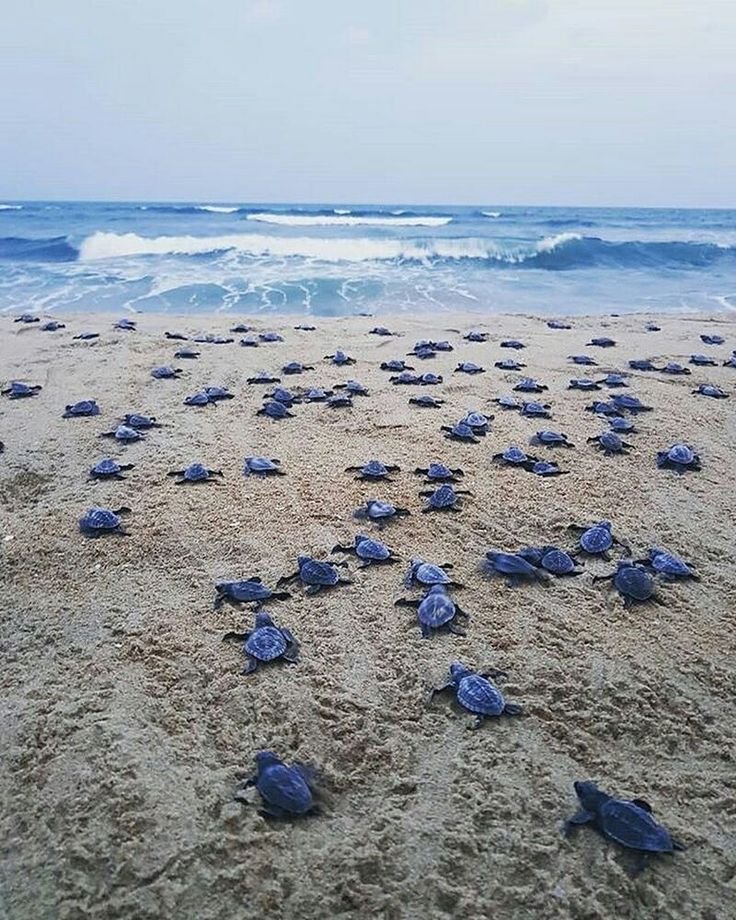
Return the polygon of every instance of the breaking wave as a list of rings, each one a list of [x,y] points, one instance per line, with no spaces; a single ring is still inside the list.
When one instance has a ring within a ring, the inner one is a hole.
[[[376,226],[397,227],[401,226],[410,227],[437,227],[447,225],[452,221],[452,217],[426,216],[361,216],[336,211],[332,215],[298,214],[282,214],[270,212],[249,213],[247,220],[286,226],[302,227],[319,226]]]

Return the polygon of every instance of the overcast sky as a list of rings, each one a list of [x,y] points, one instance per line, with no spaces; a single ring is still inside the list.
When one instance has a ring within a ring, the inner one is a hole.
[[[0,33],[0,197],[15,198],[438,203],[736,206],[736,0],[8,0]]]

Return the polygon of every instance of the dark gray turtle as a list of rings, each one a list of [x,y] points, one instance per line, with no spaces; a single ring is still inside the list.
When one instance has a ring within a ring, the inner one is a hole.
[[[423,491],[419,494],[428,498],[427,504],[421,509],[424,513],[432,511],[451,511],[456,512],[460,510],[458,506],[458,496],[473,494],[466,490],[457,490],[449,483],[444,483],[433,490]]]
[[[525,467],[529,472],[542,477],[546,477],[562,475],[566,475],[570,471],[562,471],[556,463],[543,460],[538,460]]]
[[[363,534],[359,534],[354,537],[354,546],[336,545],[331,552],[341,552],[355,554],[361,561],[360,567],[366,567],[374,564],[393,563],[399,560],[384,543],[377,539]]]
[[[360,382],[353,379],[349,379],[344,383],[336,384],[334,388],[337,389],[345,389],[350,396],[369,396],[369,390],[362,384]]]
[[[66,418],[95,416],[100,414],[100,410],[95,400],[83,400],[76,403],[66,406],[62,417]]]
[[[409,398],[409,403],[412,405],[416,405],[425,408],[438,408],[444,404],[444,400],[428,395],[422,395]]]
[[[474,433],[481,436],[485,436],[489,429],[491,420],[492,422],[494,415],[488,416],[475,410],[468,410],[460,421],[460,423],[468,426],[473,429]]]
[[[655,595],[655,582],[648,569],[627,559],[628,560],[619,560],[616,571],[608,575],[598,576],[593,576],[593,581],[599,581],[612,579],[616,589],[623,599],[625,606],[629,606],[634,603],[643,603],[651,600],[656,603],[662,603]]]
[[[377,459],[372,459],[362,465],[356,466],[350,466],[344,469],[347,472],[356,472],[360,475],[354,477],[359,480],[370,480],[375,481],[379,480],[392,481],[388,475],[392,472],[396,472],[400,471],[400,467],[395,465],[386,465]]]
[[[600,383],[590,378],[572,378],[569,382],[568,389],[575,389],[587,391],[602,389]]]
[[[691,354],[690,356],[689,363],[698,366],[717,366],[717,361],[712,357],[700,354]]]
[[[353,408],[353,404],[352,397],[348,394],[335,394],[327,398],[325,402],[326,407],[331,409],[344,408]]]
[[[396,335],[387,328],[383,326],[377,326],[369,330],[369,334],[371,334],[383,337],[388,337]]]
[[[558,577],[569,576],[576,576],[582,574],[582,570],[578,568],[576,558],[564,550],[554,546],[543,546],[541,547],[529,547],[518,551],[518,555],[524,558],[533,565],[537,566]]]
[[[612,395],[611,400],[613,404],[619,412],[624,411],[634,414],[643,412],[652,411],[652,407],[645,405],[634,395],[626,393],[617,393]]]
[[[40,318],[33,315],[29,313],[24,313],[14,318],[13,322],[15,323],[32,324],[40,322]]]
[[[546,582],[548,578],[546,573],[518,554],[499,551],[487,551],[484,571],[505,576],[507,585],[512,588],[517,586],[522,580]]]
[[[464,335],[463,338],[468,341],[478,343],[483,343],[487,341],[489,336],[488,332],[483,332],[475,330],[471,330]]]
[[[325,359],[338,366],[351,365],[356,363],[355,359],[338,349],[334,354],[325,356]]]
[[[306,371],[315,369],[312,366],[306,365],[296,361],[292,361],[282,367],[282,373],[286,375],[295,375],[304,373]]]
[[[349,580],[342,578],[337,570],[336,566],[344,563],[333,563],[320,561],[308,556],[299,556],[297,560],[298,571],[290,575],[283,576],[278,580],[277,585],[286,584],[298,579],[305,587],[305,594],[316,594],[322,589],[336,586],[340,584],[352,584]]]
[[[89,470],[89,479],[111,479],[122,480],[125,478],[122,473],[134,468],[134,464],[120,464],[116,461],[110,458],[104,458]]]
[[[151,371],[151,376],[157,379],[168,379],[177,378],[183,371],[180,369],[165,365],[154,367]]]
[[[518,371],[526,367],[526,365],[513,359],[504,359],[494,363],[495,367],[502,370],[511,372]]]
[[[571,325],[563,321],[553,319],[548,321],[546,325],[551,329],[558,330],[568,330],[573,329]]]
[[[680,473],[690,470],[699,471],[701,467],[700,459],[698,455],[690,445],[678,443],[665,450],[657,452],[657,466],[660,468],[672,469]]]
[[[612,532],[612,525],[610,521],[605,520],[589,525],[571,525],[569,529],[579,533],[579,546],[581,550],[590,555],[600,555],[608,559],[608,552],[614,544],[627,548],[616,539]]]
[[[271,343],[283,342],[284,340],[282,336],[278,333],[273,331],[266,331],[268,332],[259,333],[259,338],[262,342]]]
[[[514,350],[522,349],[526,347],[523,343],[517,340],[505,340],[500,342],[500,348],[516,349]]]
[[[614,431],[606,431],[601,434],[587,438],[587,442],[591,443],[595,442],[599,448],[607,457],[616,454],[626,453],[633,445],[627,443]]]
[[[196,359],[200,357],[200,352],[189,347],[185,347],[180,349],[173,354],[176,359]]]
[[[411,513],[406,509],[400,508],[395,506],[391,503],[378,500],[368,500],[365,505],[357,509],[354,513],[354,517],[358,519],[367,519],[372,521],[381,527],[388,521],[394,518],[408,515]]]
[[[121,423],[137,430],[147,430],[158,427],[164,427],[157,422],[156,418],[137,413],[128,413],[122,418]]]
[[[390,382],[395,385],[421,385],[421,376],[409,370],[405,370],[389,378]]]
[[[610,388],[617,388],[626,387],[629,385],[625,375],[614,373],[609,373],[598,382]]]
[[[325,402],[329,397],[333,395],[333,390],[326,390],[322,388],[311,388],[305,392],[302,397],[305,402]]]
[[[503,395],[493,400],[496,403],[504,410],[517,410],[521,409],[522,405],[515,397],[508,395]]]
[[[278,386],[273,389],[271,393],[265,394],[264,398],[279,402],[286,406],[287,408],[291,408],[296,403],[301,402],[301,397],[294,393],[289,389]]]
[[[593,346],[605,348],[614,347],[616,344],[615,340],[608,337],[597,337],[590,340],[587,344]]]
[[[130,535],[122,528],[121,516],[130,512],[129,508],[123,507],[113,510],[97,507],[89,508],[79,521],[79,530],[88,536],[97,537],[110,534],[126,536]]]
[[[700,384],[697,389],[696,389],[691,392],[695,395],[701,395],[718,399],[722,399],[729,398],[729,394],[719,387],[712,384]]]
[[[113,327],[115,329],[125,331],[136,331],[137,326],[137,322],[128,318],[122,318],[117,320]]]
[[[530,392],[539,393],[548,390],[548,386],[540,383],[536,380],[532,378],[524,377],[512,388],[516,391],[523,392]]]
[[[305,331],[315,331],[317,327],[313,325],[309,324],[301,324],[294,326],[294,330]]]
[[[184,341],[188,341],[189,337],[181,333],[175,332],[165,331],[164,334],[165,337],[170,340]]]
[[[575,446],[567,440],[567,436],[563,433],[547,430],[542,430],[535,433],[535,435],[530,439],[530,443],[543,446],[550,448],[555,447],[563,447],[572,448]]]
[[[618,433],[627,433],[625,432],[636,433],[636,428],[634,423],[631,419],[616,415],[614,416],[608,416],[606,420],[612,430]]]
[[[443,379],[442,375],[438,375],[430,372],[420,375],[418,383],[422,386],[433,385],[438,385],[442,383]]]
[[[253,335],[247,335],[240,339],[239,343],[241,347],[260,347],[260,341],[257,336]]]
[[[436,350],[433,348],[431,343],[422,344],[417,343],[412,350],[407,354],[415,357],[421,360],[425,360],[433,358],[436,356]]]
[[[700,338],[703,343],[709,345],[721,345],[725,343],[725,339],[721,336],[716,334],[701,334]]]
[[[597,361],[593,357],[586,355],[568,355],[568,360],[577,365],[590,366],[597,366]]]
[[[468,614],[461,610],[452,599],[443,584],[434,583],[420,600],[400,599],[395,602],[395,606],[408,606],[417,608],[417,616],[423,638],[429,638],[434,630],[445,628],[450,632],[459,635],[465,635],[465,631],[454,624],[457,617],[468,618]]]
[[[239,323],[229,329],[230,333],[243,334],[253,331],[254,328],[242,323]]]
[[[105,432],[101,433],[100,437],[108,437],[113,438],[122,443],[130,443],[145,439],[145,435],[140,431],[124,424],[120,424],[112,431]]]
[[[280,377],[276,376],[265,371],[261,371],[251,377],[247,378],[247,384],[267,384],[280,383]]]
[[[551,418],[550,405],[532,401],[523,401],[521,408],[521,415],[527,417],[534,417]]]
[[[411,559],[409,568],[404,578],[404,586],[408,589],[415,583],[420,585],[429,586],[438,584],[460,588],[462,585],[452,580],[445,570],[454,568],[452,564],[446,562],[441,565],[426,562],[418,556]]]
[[[216,407],[218,401],[210,399],[207,393],[203,391],[200,391],[185,398],[182,404],[193,407],[204,407],[211,406]]]
[[[727,367],[736,368],[736,353],[733,353],[727,360],[723,362],[722,366]]]
[[[219,609],[225,601],[232,604],[257,603],[268,600],[284,600],[292,596],[287,592],[274,592],[263,584],[260,577],[255,576],[247,579],[232,581],[224,581],[215,584],[216,595],[214,603],[214,609]]]
[[[485,372],[485,368],[472,362],[462,362],[457,365],[454,372],[457,373],[459,372],[473,375]]]
[[[394,359],[380,363],[380,370],[389,371],[396,373],[400,373],[404,371],[411,371],[415,369],[407,364],[403,359]]]
[[[629,368],[639,371],[657,371],[658,369],[651,359],[633,359],[628,361]]]
[[[605,838],[637,852],[638,858],[631,874],[636,875],[645,868],[648,860],[654,855],[660,853],[670,853],[686,849],[681,843],[673,839],[669,832],[653,818],[651,806],[643,799],[619,800],[603,792],[592,781],[575,781],[574,786],[581,808],[565,825],[565,835],[569,834],[577,827],[589,824]]]
[[[192,340],[196,343],[220,345],[233,343],[234,339],[213,334],[207,333],[194,336]]]
[[[223,473],[219,470],[213,470],[206,468],[202,463],[194,462],[182,470],[170,471],[166,474],[171,477],[179,477],[176,482],[177,485],[187,484],[212,483],[217,483],[212,477],[215,476],[223,477]]]
[[[450,342],[445,340],[435,341],[430,343],[431,347],[436,351],[443,352],[451,352],[455,349]]]
[[[54,332],[66,328],[66,324],[56,321],[52,320],[47,322],[41,327],[41,331],[50,332]]]
[[[100,334],[95,332],[85,331],[73,336],[73,340],[90,341],[99,338]]]
[[[287,406],[280,402],[273,400],[265,402],[261,409],[257,410],[256,415],[263,415],[275,420],[294,417],[293,413],[290,412]]]
[[[223,641],[241,641],[246,658],[246,664],[242,673],[249,674],[255,671],[259,665],[279,660],[292,664],[299,663],[299,644],[289,629],[277,627],[268,613],[264,610],[260,610],[255,613],[255,629],[245,632],[227,632],[223,637]]]
[[[279,468],[280,461],[276,459],[270,459],[265,457],[257,456],[255,457],[245,457],[243,469],[243,474],[246,476],[253,474],[258,476],[279,475],[285,475],[283,471]]]
[[[234,394],[230,393],[227,388],[219,386],[208,386],[203,389],[211,401],[217,401],[235,399]]]
[[[690,369],[676,362],[668,362],[665,366],[660,369],[661,373],[673,375],[690,375],[691,373]]]
[[[524,467],[532,463],[536,462],[536,458],[531,457],[519,448],[515,446],[511,446],[502,452],[492,455],[492,461],[506,465],[520,467]]]
[[[477,432],[471,427],[463,422],[459,422],[452,426],[441,426],[440,430],[446,432],[445,437],[454,440],[475,443],[481,443],[476,436]]]
[[[619,414],[619,408],[614,403],[600,400],[594,400],[591,404],[585,407],[585,411],[589,411],[598,415],[615,415]]]
[[[486,719],[503,715],[518,716],[524,712],[519,704],[506,702],[504,695],[492,680],[504,676],[506,672],[495,670],[475,671],[458,662],[454,662],[451,666],[445,682],[439,687],[431,689],[427,703],[432,701],[435,694],[451,689],[455,694],[456,700],[461,706],[475,716],[475,721],[467,727],[471,729],[479,729]]]
[[[4,395],[13,400],[18,399],[27,398],[35,396],[42,390],[42,386],[38,385],[28,385],[19,381],[11,381],[10,386],[0,392]]]
[[[459,468],[450,468],[439,462],[431,462],[427,468],[416,468],[414,472],[418,475],[426,476],[429,481],[450,482],[457,482],[464,474],[463,470]]]
[[[650,322],[645,325],[645,331],[652,332],[657,332],[661,331],[661,327],[659,325]]]
[[[668,580],[674,580],[682,578],[688,578],[699,581],[699,577],[694,571],[691,563],[687,563],[679,557],[660,547],[652,547],[649,551],[649,556],[645,559],[635,560],[640,564],[648,566],[657,574]]]
[[[271,751],[260,751],[255,755],[256,767],[256,774],[243,782],[235,794],[235,799],[250,805],[244,790],[251,786],[255,786],[261,797],[262,802],[260,810],[261,815],[272,818],[285,819],[300,817],[316,812],[315,772],[310,766],[296,762],[289,767]]]

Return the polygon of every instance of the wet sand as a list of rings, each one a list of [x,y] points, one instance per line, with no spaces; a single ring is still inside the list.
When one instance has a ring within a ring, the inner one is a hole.
[[[1,916],[16,920],[55,918],[436,918],[727,918],[736,904],[736,666],[733,455],[735,401],[692,396],[696,384],[711,381],[736,394],[736,370],[720,366],[736,345],[736,319],[661,315],[662,332],[644,332],[647,316],[574,318],[571,331],[551,331],[541,319],[525,316],[314,319],[314,332],[294,331],[295,318],[254,318],[252,326],[283,332],[286,342],[252,348],[202,344],[196,361],[175,361],[163,329],[226,334],[233,317],[207,317],[139,316],[137,332],[114,331],[110,315],[66,317],[67,329],[54,333],[0,319],[1,376],[44,386],[34,399],[0,402],[0,493],[2,621]],[[250,628],[251,608],[213,610],[215,581],[260,575],[269,586],[294,568],[298,553],[322,557],[363,529],[351,513],[369,497],[389,499],[413,512],[382,531],[403,564],[350,571],[353,585],[266,605],[278,623],[291,629],[303,646],[299,665],[266,667],[245,678],[240,648],[221,642],[225,631]],[[626,608],[608,586],[591,579],[613,564],[585,558],[581,577],[511,588],[478,572],[486,549],[574,542],[567,525],[608,519],[637,556],[660,544],[696,564],[702,581],[660,585],[661,604]],[[688,851],[659,859],[633,880],[627,855],[586,828],[564,840],[560,826],[577,809],[572,782],[586,777],[620,797],[643,797]],[[693,352],[712,354],[720,364],[682,377],[632,372],[629,389],[655,410],[639,416],[630,456],[605,457],[585,441],[606,425],[582,407],[610,394],[567,391],[569,378],[625,368],[628,358],[686,361]],[[260,748],[315,764],[323,774],[324,814],[290,823],[268,821],[232,796]],[[439,634],[422,640],[413,611],[398,606],[405,561],[414,556],[455,565],[459,601],[470,614],[466,637]],[[443,695],[427,708],[424,697],[454,660],[506,670],[505,693],[526,708],[522,719],[500,718],[468,732],[469,716]],[[284,386],[329,386],[353,376],[371,390],[349,410],[302,404],[280,422],[254,415],[268,387],[245,384],[246,377],[295,359],[316,367]],[[444,385],[420,389],[447,401],[439,410],[408,406],[420,387],[392,386],[379,362],[404,355],[418,338],[451,339],[456,350],[413,366],[445,375]],[[577,449],[549,453],[569,475],[546,479],[491,464],[490,456],[545,426],[565,432]],[[423,514],[415,468],[435,459],[463,468],[468,495],[459,514]],[[493,405],[522,375],[494,369],[494,360],[516,357],[545,384],[554,419],[537,423]],[[91,505],[130,506],[129,538],[86,539],[77,531],[77,519]],[[438,429],[471,408],[496,413],[490,432],[478,445],[449,442]],[[98,437],[126,412],[150,413],[165,425],[126,447]],[[681,439],[696,446],[703,471],[683,475],[655,469],[655,452]],[[196,460],[224,472],[222,485],[176,486],[166,473]],[[375,457],[402,467],[390,484],[361,483],[342,469]],[[136,464],[122,482],[87,482],[86,471],[104,455]],[[227,385],[237,397],[214,408],[185,408],[183,398],[207,385]],[[260,480],[240,474],[244,455],[279,457],[286,476]],[[66,403],[95,397],[103,413],[95,418],[62,420]],[[322,359],[339,347],[357,358],[356,366],[340,370]],[[178,380],[153,380],[150,368],[171,362],[185,371]],[[451,372],[464,359],[482,364],[488,372],[472,377]],[[574,367],[566,359],[577,352],[595,355],[599,368]],[[474,327],[491,333],[487,343],[466,343],[460,334]],[[614,349],[587,347],[592,334],[614,337]],[[503,338],[520,338],[529,347],[517,353],[498,347]],[[386,339],[367,333],[378,321],[402,335]],[[83,328],[102,333],[92,344],[71,340]],[[701,332],[722,334],[726,345],[704,346]]]

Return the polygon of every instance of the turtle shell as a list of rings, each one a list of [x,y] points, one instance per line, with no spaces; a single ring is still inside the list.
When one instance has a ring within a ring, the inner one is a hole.
[[[95,400],[83,400],[66,407],[64,417],[89,416],[94,416],[99,414],[100,410]]]
[[[565,575],[575,570],[575,563],[571,556],[563,550],[553,547],[546,550],[542,556],[540,563],[544,569],[556,575]]]
[[[587,552],[591,554],[599,554],[607,551],[613,545],[613,540],[610,523],[606,522],[600,522],[587,529],[580,537],[580,546]]]
[[[614,578],[614,584],[620,593],[639,601],[644,601],[652,596],[654,589],[654,581],[651,575],[643,567],[630,564],[621,564]]]
[[[382,561],[390,557],[391,552],[387,546],[380,541],[368,537],[362,536],[356,538],[356,553],[359,558],[377,561]]]
[[[445,571],[438,565],[431,563],[422,562],[412,570],[413,578],[420,583],[430,586],[438,584],[448,584],[451,580]]]
[[[274,419],[279,419],[288,417],[289,413],[287,407],[281,402],[273,400],[265,403],[262,409],[262,413]]]
[[[177,376],[175,369],[169,366],[156,366],[151,371],[151,376],[158,379],[164,379],[173,378]]]
[[[548,430],[543,430],[536,433],[536,438],[541,442],[547,444],[558,444],[567,443],[567,439],[564,434]]]
[[[495,367],[506,371],[517,371],[521,369],[524,365],[512,359],[506,359],[495,362]]]
[[[598,813],[598,823],[603,834],[610,839],[630,848],[650,852],[673,852],[674,846],[670,833],[655,821],[651,814],[633,802],[611,799],[602,805]]]
[[[451,434],[456,438],[464,440],[474,440],[476,433],[469,425],[464,422],[458,422],[451,428]]]
[[[97,507],[93,507],[88,510],[80,520],[79,524],[81,530],[98,530],[100,531],[117,529],[121,523],[121,518],[111,510]]]
[[[337,584],[339,579],[339,575],[335,567],[328,563],[322,562],[312,559],[305,559],[300,561],[299,570],[299,575],[302,582],[308,585],[318,585],[329,586]]]
[[[209,473],[206,467],[200,463],[192,463],[184,471],[183,475],[185,480],[195,482],[204,480],[209,478]]]
[[[599,443],[607,452],[618,453],[623,450],[623,442],[619,435],[612,431],[602,433],[599,437]]]
[[[270,472],[278,469],[278,465],[274,463],[271,459],[264,457],[250,457],[245,459],[244,470],[245,474],[252,473]]]
[[[692,576],[692,571],[688,565],[680,558],[670,553],[663,550],[653,550],[651,553],[651,566],[657,572],[666,575],[677,577],[685,577]]]
[[[388,470],[384,464],[377,460],[373,459],[364,464],[361,469],[361,473],[365,476],[377,478],[386,476],[388,474]]]
[[[633,421],[622,416],[609,416],[607,420],[610,427],[615,431],[621,431],[625,432],[632,431],[635,427]]]
[[[431,479],[443,479],[451,477],[453,475],[451,470],[443,464],[438,462],[430,462],[427,471],[427,477]]]
[[[507,463],[516,464],[522,464],[528,461],[528,455],[518,447],[512,446],[503,452],[502,457]]]
[[[568,357],[571,362],[577,365],[593,366],[598,364],[597,363],[594,358],[586,355],[572,355]]]
[[[521,413],[522,415],[530,417],[541,416],[545,417],[549,415],[548,407],[543,404],[535,402],[526,402],[522,404]]]
[[[463,707],[472,713],[493,716],[501,715],[505,706],[505,700],[500,690],[487,679],[478,674],[465,675],[459,682],[456,691],[456,698]]]
[[[184,403],[185,405],[194,406],[204,406],[210,404],[210,397],[204,392],[199,392],[185,398]]]
[[[480,412],[472,411],[468,411],[462,420],[462,423],[474,429],[487,429],[489,422],[489,418]]]
[[[559,472],[559,468],[557,464],[547,461],[541,460],[534,463],[531,468],[531,472],[537,475],[546,476],[555,474]]]
[[[696,459],[695,452],[687,445],[681,444],[677,444],[670,447],[666,453],[666,458],[669,462],[683,466],[688,466],[694,463]]]
[[[422,626],[435,629],[447,624],[454,619],[456,612],[455,604],[441,585],[434,585],[420,603],[417,609],[418,620]]]
[[[699,354],[692,354],[690,357],[690,363],[699,366],[714,366],[718,363],[711,357]]]
[[[227,582],[219,583],[215,586],[217,591],[239,602],[248,602],[270,598],[273,592],[259,581],[252,579],[231,582]]]
[[[600,389],[600,384],[594,380],[587,378],[571,378],[569,384],[569,388],[573,389],[588,390],[595,390]]]
[[[121,467],[116,461],[110,458],[104,458],[95,465],[92,469],[93,473],[99,476],[115,475],[121,472]]]
[[[114,435],[115,439],[120,441],[129,442],[135,441],[143,439],[143,436],[137,429],[124,424],[119,424],[115,430]]]
[[[244,643],[245,651],[257,660],[267,662],[280,657],[286,651],[287,642],[280,630],[272,625],[255,628],[250,634]]]
[[[449,484],[443,484],[434,491],[429,497],[428,503],[431,507],[438,508],[443,508],[452,507],[457,502],[457,496],[453,487]]]
[[[297,815],[306,814],[313,806],[313,798],[312,793],[303,773],[295,766],[290,767],[275,758],[265,767],[259,766],[256,788],[265,801],[283,811]]]

